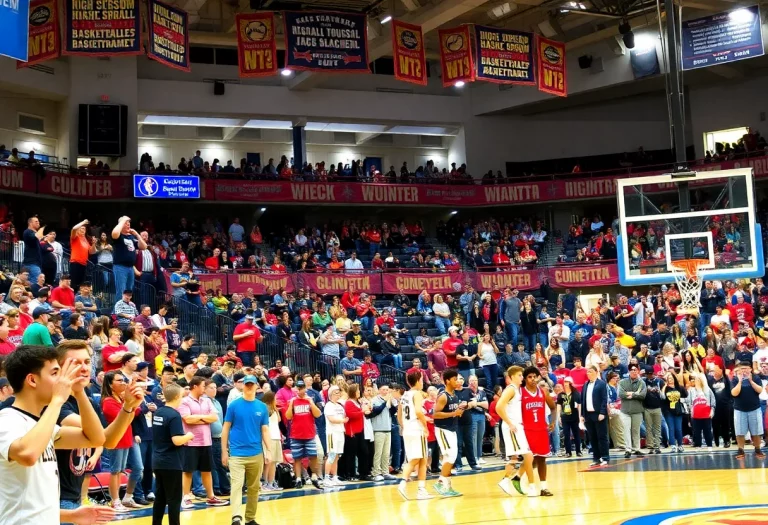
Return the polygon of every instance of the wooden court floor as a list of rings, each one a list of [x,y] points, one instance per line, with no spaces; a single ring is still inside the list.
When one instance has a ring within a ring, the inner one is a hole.
[[[730,452],[705,453],[690,451],[680,455],[665,455],[631,459],[615,458],[608,467],[589,470],[590,460],[549,460],[548,487],[555,496],[545,498],[509,497],[496,486],[502,475],[498,467],[490,467],[479,473],[463,473],[453,478],[453,485],[464,497],[411,501],[404,501],[393,484],[337,489],[330,491],[305,490],[303,496],[292,490],[260,502],[256,519],[260,525],[296,524],[327,525],[376,525],[413,524],[425,525],[502,523],[546,525],[684,525],[706,524],[749,525],[768,524],[768,472],[765,461],[761,462],[748,453],[745,460],[735,461],[733,447]],[[229,507],[182,511],[181,524],[231,525]],[[136,511],[141,517],[119,521],[121,525],[151,525],[151,509]],[[433,494],[431,479],[427,486]]]

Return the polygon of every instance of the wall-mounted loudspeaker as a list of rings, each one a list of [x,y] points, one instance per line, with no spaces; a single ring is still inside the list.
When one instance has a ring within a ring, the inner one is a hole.
[[[214,95],[221,96],[225,94],[225,83],[220,81],[214,81]]]
[[[580,69],[588,69],[591,67],[593,59],[592,55],[583,55],[578,58],[578,61]]]

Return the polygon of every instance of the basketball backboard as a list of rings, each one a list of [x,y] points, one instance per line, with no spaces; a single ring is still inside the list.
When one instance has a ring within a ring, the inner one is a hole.
[[[742,278],[763,277],[765,269],[761,227],[756,220],[752,168],[730,170],[700,172],[685,176],[670,174],[622,179],[617,180],[617,192],[619,216],[619,230],[617,240],[617,254],[620,284],[627,286],[675,282],[672,267],[674,261],[693,258],[709,260],[700,267],[699,274],[706,279],[724,280]],[[690,211],[680,212],[680,182],[688,182]]]

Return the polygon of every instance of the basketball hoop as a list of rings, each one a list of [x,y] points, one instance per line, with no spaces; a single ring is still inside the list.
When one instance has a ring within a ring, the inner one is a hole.
[[[675,278],[681,297],[681,302],[677,312],[699,314],[700,299],[703,282],[702,278],[698,275],[699,268],[709,265],[710,261],[706,259],[693,258],[695,259],[684,259],[671,262],[672,272]]]

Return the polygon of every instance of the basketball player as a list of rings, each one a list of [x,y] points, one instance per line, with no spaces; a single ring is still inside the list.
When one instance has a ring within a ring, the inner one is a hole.
[[[521,392],[522,418],[524,430],[529,447],[534,456],[533,465],[537,468],[541,487],[540,496],[554,496],[547,488],[547,472],[546,457],[550,455],[549,434],[549,426],[547,422],[545,405],[549,407],[551,411],[555,411],[556,403],[548,392],[538,387],[540,372],[536,367],[532,366],[524,370],[525,385]]]
[[[512,485],[519,494],[524,493],[521,487],[520,469],[528,479],[528,497],[535,497],[539,496],[535,486],[532,467],[533,461],[533,455],[528,444],[523,426],[521,395],[520,391],[523,380],[523,368],[518,366],[512,366],[507,369],[506,374],[509,384],[505,389],[496,405],[496,410],[502,421],[501,430],[505,445],[507,460],[505,467],[505,475],[499,485],[507,494],[512,495]],[[523,456],[523,461],[517,473],[512,465],[518,456]]]
[[[438,481],[434,486],[436,491],[441,495],[448,497],[461,496],[461,494],[453,489],[450,481],[451,471],[456,460],[458,451],[457,431],[458,421],[464,411],[455,393],[457,382],[458,373],[456,369],[450,368],[443,371],[443,380],[445,388],[438,396],[434,409],[433,419],[435,423],[435,433],[443,459],[441,474]]]
[[[426,490],[427,452],[427,438],[428,434],[427,423],[423,408],[424,399],[422,394],[423,384],[422,374],[420,369],[407,374],[406,382],[411,389],[402,396],[398,409],[397,417],[402,431],[407,464],[403,471],[403,477],[398,486],[398,490],[404,499],[408,500],[406,486],[413,469],[418,467],[418,490],[416,499],[421,500],[433,498]]]
[[[335,385],[328,389],[328,402],[324,409],[324,413],[326,421],[326,440],[328,453],[325,471],[325,479],[323,485],[326,488],[341,486],[342,484],[337,475],[338,464],[340,458],[343,453],[345,443],[344,424],[348,422],[344,407],[339,402],[342,396],[342,391]]]

